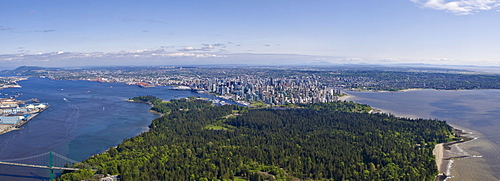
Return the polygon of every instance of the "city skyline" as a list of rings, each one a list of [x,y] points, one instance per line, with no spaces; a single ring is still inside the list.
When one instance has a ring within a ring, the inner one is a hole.
[[[497,60],[500,56],[496,51],[500,48],[498,28],[500,24],[497,20],[500,16],[500,0],[458,0],[454,1],[436,0],[390,0],[384,1],[235,1],[48,1],[2,1],[0,28],[0,58],[1,66],[12,67],[23,65],[52,66],[129,65],[155,65],[176,64],[198,65],[209,64],[266,65],[375,64],[413,63],[424,64],[498,66]]]

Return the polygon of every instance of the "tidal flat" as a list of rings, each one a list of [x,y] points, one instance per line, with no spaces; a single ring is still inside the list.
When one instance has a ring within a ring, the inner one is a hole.
[[[384,112],[392,114],[400,117],[419,118],[436,119],[445,121],[455,128],[463,130],[471,137],[476,139],[463,143],[455,144],[450,146],[450,150],[445,150],[443,154],[443,158],[457,157],[465,155],[468,156],[443,161],[443,169],[451,177],[447,180],[500,180],[500,173],[494,171],[500,169],[500,132],[499,134],[500,124],[500,90],[465,90],[455,91],[433,90],[411,90],[413,91],[391,92],[367,92],[345,91],[349,96],[346,100],[367,104]]]

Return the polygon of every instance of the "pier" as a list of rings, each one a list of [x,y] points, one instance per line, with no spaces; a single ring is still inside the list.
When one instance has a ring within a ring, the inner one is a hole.
[[[26,104],[27,101],[22,101],[16,100],[12,98],[6,98],[4,99],[0,99],[0,134],[3,134],[21,127],[28,122],[50,107],[50,105],[46,103],[40,103]],[[38,101],[34,97],[32,100]]]

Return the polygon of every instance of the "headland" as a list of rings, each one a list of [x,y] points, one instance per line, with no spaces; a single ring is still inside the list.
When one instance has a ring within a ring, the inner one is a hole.
[[[484,134],[469,127],[462,127],[464,121],[456,121],[460,119],[474,119],[464,116],[461,118],[453,118],[452,124],[449,123],[451,117],[446,117],[436,114],[443,109],[442,105],[430,105],[428,109],[421,106],[426,106],[427,99],[434,101],[439,100],[434,97],[422,97],[422,95],[429,96],[420,92],[432,92],[434,91],[418,90],[419,91],[411,94],[418,99],[422,99],[425,101],[413,101],[413,99],[401,99],[408,94],[396,93],[381,93],[382,99],[374,98],[377,96],[357,96],[357,92],[349,95],[346,100],[369,104],[374,110],[373,112],[392,114],[396,116],[417,119],[421,118],[446,120],[453,129],[453,133],[461,139],[450,142],[437,144],[433,152],[435,156],[436,163],[439,173],[435,180],[445,180],[449,181],[462,180],[498,180],[493,173],[495,173],[495,169],[492,169],[491,160],[495,160],[496,154],[490,154],[495,152],[499,148],[493,142],[489,141]],[[412,105],[401,103],[401,100],[412,103]],[[446,109],[446,113],[453,112],[453,110]],[[455,94],[462,95],[466,93],[454,92]],[[449,93],[442,91],[440,95]],[[365,95],[371,95],[376,93],[368,93]],[[441,109],[436,109],[434,106],[437,106]],[[392,103],[393,99],[398,99]],[[412,112],[412,108],[417,109]],[[482,151],[491,151],[491,153],[487,152]],[[490,135],[492,133],[484,133]]]

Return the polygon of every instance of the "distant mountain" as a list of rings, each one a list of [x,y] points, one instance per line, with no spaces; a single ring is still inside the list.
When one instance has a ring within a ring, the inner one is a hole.
[[[17,72],[22,72],[36,70],[44,70],[45,68],[37,66],[21,66],[12,71]]]
[[[19,75],[28,76],[37,74],[40,71],[54,71],[62,69],[60,68],[51,68],[36,66],[21,66],[13,70],[6,70],[0,71],[0,74],[7,75]]]

